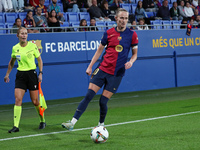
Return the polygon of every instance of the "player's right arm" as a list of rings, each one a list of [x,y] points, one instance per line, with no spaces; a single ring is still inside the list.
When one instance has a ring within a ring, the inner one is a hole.
[[[105,46],[104,47],[101,43],[98,48],[91,61],[86,71],[87,74],[90,75],[91,75],[92,71],[92,66],[94,65],[101,55],[103,51]]]
[[[9,76],[9,75],[13,68],[16,60],[16,58],[12,58],[11,56],[11,60],[10,60],[8,65],[8,69],[4,78],[4,82],[8,83],[10,81]]]

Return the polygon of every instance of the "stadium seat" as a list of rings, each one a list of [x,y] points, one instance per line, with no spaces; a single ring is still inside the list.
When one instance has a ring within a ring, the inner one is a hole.
[[[162,24],[160,22],[154,21],[156,22],[152,22],[153,27],[151,28],[154,29],[162,29],[162,25],[161,27]]]
[[[163,29],[172,29],[171,22],[169,21],[161,21],[162,25],[163,25]]]
[[[153,25],[154,22],[160,23],[162,21],[160,20],[150,20],[150,23]]]
[[[120,3],[120,7],[126,9],[129,13],[133,13],[131,11],[131,4],[126,4],[122,3],[121,5]]]
[[[23,22],[26,17],[27,13],[28,12],[22,12],[24,13],[20,13],[18,14],[20,19],[22,20],[22,24],[24,24],[24,22]]]
[[[78,13],[80,20],[85,19],[86,21],[90,21],[90,14],[87,12],[82,12]]]
[[[7,30],[7,34],[8,33],[12,32],[10,30],[12,29],[9,29],[13,27],[13,23],[6,23],[6,28],[10,28]]]
[[[96,25],[99,31],[105,31],[106,29],[106,23],[102,21],[98,21],[97,23],[96,21]]]
[[[75,22],[79,21],[78,13],[69,12],[67,13],[69,21],[70,22]]]
[[[138,1],[142,1],[140,0],[136,0],[135,3],[138,4]]]
[[[73,22],[72,21],[71,26],[74,27],[74,30],[77,31],[80,23],[78,22]]]
[[[145,12],[146,16],[149,18],[154,16],[154,12]]]
[[[65,18],[65,22],[69,22],[68,13],[69,12],[64,12],[63,17]]]
[[[170,4],[173,4],[173,2],[178,2],[176,0],[172,0],[168,2],[170,2]]]
[[[135,14],[135,10],[137,6],[133,4],[131,6],[131,10],[132,14]]]
[[[173,29],[180,29],[181,21],[174,21],[176,20],[172,21]]]
[[[64,23],[59,25],[62,27],[69,27],[69,23],[67,22],[62,22]]]
[[[60,8],[60,12],[63,12],[63,4],[61,3],[57,3],[57,4]]]
[[[107,22],[107,27],[108,25],[107,29],[109,29],[113,27],[116,27],[116,22],[112,21],[111,22]]]
[[[6,25],[3,23],[1,23],[0,26],[0,34],[5,34],[6,33]],[[5,29],[5,30],[1,30],[4,29]]]
[[[18,18],[18,13],[5,13],[6,23],[14,23],[16,18]]]
[[[0,23],[5,23],[5,14],[4,13],[0,13]]]

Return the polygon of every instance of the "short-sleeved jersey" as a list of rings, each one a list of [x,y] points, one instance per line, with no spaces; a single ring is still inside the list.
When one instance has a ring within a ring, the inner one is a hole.
[[[25,26],[26,24],[28,27],[29,28],[33,27],[33,20],[31,19],[25,18],[23,22]]]
[[[22,71],[27,71],[36,69],[35,58],[38,58],[40,55],[39,51],[36,45],[36,44],[30,42],[29,41],[25,47],[21,47],[19,43],[14,46],[13,45],[11,57],[14,58],[16,58],[18,62],[18,66],[17,70]]]
[[[132,46],[136,46],[138,43],[138,38],[136,32],[131,30],[128,28],[124,29],[126,30],[122,32],[118,32],[114,27],[105,32],[102,38],[101,43],[101,44],[105,46],[107,45],[106,49],[99,66],[100,69],[109,74],[117,76],[123,76],[125,72],[125,63],[127,62],[128,56],[130,49]]]
[[[57,14],[58,13],[60,12],[60,8],[56,3],[56,6],[52,5],[54,4],[52,2],[49,6],[49,10],[47,11],[51,12],[51,10],[55,10]]]

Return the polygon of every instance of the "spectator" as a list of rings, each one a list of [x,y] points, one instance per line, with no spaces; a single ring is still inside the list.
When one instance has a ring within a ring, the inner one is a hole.
[[[101,5],[101,9],[105,16],[108,17],[109,17],[109,16],[111,13],[110,9],[108,7],[108,2],[105,0],[103,0],[103,1]]]
[[[39,0],[29,0],[29,4],[35,8],[35,7],[39,5]]]
[[[187,18],[186,14],[185,13],[184,7],[185,3],[184,0],[181,0],[180,3],[180,5],[178,7],[180,14],[180,16],[184,17],[182,18]]]
[[[77,3],[79,8],[81,12],[87,12],[89,8],[89,6],[87,2],[87,0],[77,0]]]
[[[198,2],[198,6],[195,8],[198,9],[199,13],[200,16],[200,0]]]
[[[190,19],[189,23],[187,25],[187,29],[186,33],[189,37],[191,34],[191,29],[195,27],[193,26],[194,20],[192,19]]]
[[[121,1],[117,0],[108,0],[108,2],[110,10],[114,10],[115,11],[118,7],[119,9],[119,4],[120,2],[123,3],[122,0]]]
[[[38,4],[35,8],[36,11],[38,7],[40,7],[42,11],[41,15],[46,17],[47,19],[48,17],[48,10],[47,6],[44,5],[45,1],[46,0],[39,0],[39,6]]]
[[[163,3],[163,4],[159,9],[157,15],[157,16],[162,18],[162,20],[169,20],[173,19],[170,17],[170,13],[168,5],[168,0],[164,0]]]
[[[181,23],[180,29],[181,28],[182,29],[186,29],[187,27],[187,18],[184,18]]]
[[[79,26],[83,28],[79,28],[79,31],[88,31],[87,25],[87,21],[84,19],[83,18],[80,22]]]
[[[15,21],[15,23],[14,23],[12,28],[14,28],[16,29],[12,29],[11,32],[12,33],[17,33],[18,29],[18,28],[22,27],[22,22],[20,18],[16,18]]]
[[[137,28],[137,24],[135,20],[133,20],[131,24],[132,26],[129,28],[132,30],[139,30]]]
[[[111,21],[111,19],[105,16],[103,12],[101,10],[97,5],[97,0],[92,0],[92,5],[89,9],[90,16],[91,18],[95,18],[96,21]]]
[[[158,10],[161,6],[161,2],[160,4],[159,0],[154,0],[154,7],[157,12]]]
[[[24,0],[24,11],[26,12],[30,11],[28,10],[34,11],[35,7],[29,5],[28,1],[26,0]]]
[[[45,28],[39,31],[44,32],[49,31],[49,29],[47,28],[46,27],[48,27],[47,19],[45,19],[47,18],[41,15],[42,11],[42,10],[39,6],[36,10],[36,15],[33,16],[35,23],[36,23],[36,27],[45,27]]]
[[[194,11],[194,15],[192,17],[193,20],[196,21],[196,19],[199,14],[199,13],[198,9],[195,9]]]
[[[197,28],[200,28],[200,16],[199,14],[196,18],[196,21],[195,22],[197,26]]]
[[[178,7],[177,6],[177,2],[173,2],[173,6],[174,7],[170,8],[170,13],[172,20],[182,20],[183,18],[184,17],[180,16],[180,12]]]
[[[57,14],[58,19],[63,22],[65,21],[64,16],[63,18],[63,13],[60,12],[60,8],[57,4],[57,0],[52,0],[52,2],[49,6],[49,7],[48,11],[51,12],[51,10],[55,10]]]
[[[137,6],[135,10],[135,16],[138,22],[140,20],[138,19],[145,18],[145,11],[143,7],[141,6],[143,6],[143,2],[142,1],[138,1]]]
[[[13,7],[16,13],[17,12],[23,12],[24,10],[24,0],[17,0],[19,1],[15,0],[12,0]]]
[[[198,5],[198,0],[193,0],[192,3],[192,5],[196,8]]]
[[[63,0],[63,4],[64,12],[80,12],[80,11],[77,4],[76,0]]]
[[[137,27],[138,30],[149,30],[148,26],[147,25],[146,23],[145,25],[145,20],[142,18],[140,18],[139,21],[139,25]]]
[[[143,7],[145,10],[146,11],[153,11],[153,9],[155,6],[154,7],[154,2],[151,0],[143,0]]]
[[[32,11],[28,11],[26,17],[23,22],[25,27],[26,27],[29,34],[30,33],[39,33],[39,31],[34,29],[29,29],[27,28],[31,28],[36,27],[35,20],[34,22],[33,16],[33,12]]]
[[[2,5],[5,12],[14,12],[13,5],[11,0],[1,0]]]
[[[186,6],[184,8],[185,13],[188,19],[190,20],[191,18],[194,14],[193,9],[191,7],[189,2],[186,2]]]
[[[48,20],[48,26],[51,27],[60,27],[60,23],[63,24],[62,22],[58,20],[57,15],[55,10],[52,10],[49,15]],[[50,31],[57,32],[61,32],[61,29],[59,28],[55,28]]]
[[[93,18],[90,19],[90,24],[89,31],[98,31],[98,28],[96,26],[96,20]]]

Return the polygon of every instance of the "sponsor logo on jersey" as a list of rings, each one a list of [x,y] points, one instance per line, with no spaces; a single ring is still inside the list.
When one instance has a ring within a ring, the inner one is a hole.
[[[120,42],[122,39],[122,37],[120,36],[117,38]]]
[[[117,45],[115,48],[116,51],[118,52],[122,52],[123,48],[121,45]]]
[[[20,55],[16,55],[16,58],[19,62],[21,60],[21,56]]]

